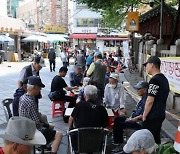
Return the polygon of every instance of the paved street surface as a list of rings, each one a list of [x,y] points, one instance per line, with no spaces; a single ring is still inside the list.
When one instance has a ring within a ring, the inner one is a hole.
[[[42,93],[43,97],[40,101],[39,105],[40,111],[43,114],[47,115],[48,119],[48,121],[54,125],[56,130],[60,131],[64,134],[62,144],[61,142],[60,148],[58,153],[60,153],[65,154],[67,150],[67,141],[66,132],[68,128],[68,125],[65,123],[64,122],[61,116],[58,116],[52,119],[51,114],[51,102],[48,97],[48,94],[50,90],[50,86],[52,78],[57,74],[59,69],[62,65],[60,59],[57,59],[57,63],[56,72],[50,72],[49,69],[49,64],[47,60],[46,61],[46,67],[41,70],[40,74],[42,81],[46,86],[46,87],[42,89]],[[9,98],[13,98],[13,95],[17,87],[17,83],[19,75],[20,70],[25,66],[31,63],[29,62],[5,62],[1,64],[0,65],[0,102],[4,99]],[[0,108],[0,124],[6,122],[3,109],[1,103]],[[68,73],[71,71],[72,71],[73,66],[70,66],[69,69]],[[66,78],[65,76],[65,78],[68,83],[68,74]]]
[[[59,58],[57,61],[56,72],[50,72],[49,69],[49,64],[47,58],[46,61],[46,67],[41,70],[40,74],[42,81],[46,86],[46,87],[42,89],[42,99],[40,99],[40,105],[39,103],[40,111],[41,113],[47,115],[48,119],[48,120],[51,124],[55,126],[55,129],[62,132],[64,136],[61,144],[60,147],[58,154],[66,154],[67,152],[67,139],[66,132],[68,129],[68,125],[63,121],[62,116],[57,116],[54,118],[51,117],[51,102],[48,97],[48,94],[50,90],[50,86],[52,78],[57,74],[59,69],[62,65],[62,63]],[[19,75],[20,70],[25,66],[31,63],[29,62],[5,62],[1,64],[0,65],[0,102],[4,99],[9,98],[13,98],[13,95],[17,87],[17,83]],[[127,94],[126,104],[126,108],[128,112],[128,114],[131,113],[135,106],[138,99],[138,98],[135,91],[132,87],[134,85],[139,81],[143,79],[136,73],[131,74],[127,71],[125,71],[125,73],[120,75],[121,80],[124,81],[128,81],[132,84],[125,84],[126,89],[130,94],[131,95]],[[176,130],[177,126],[175,127],[176,123],[177,125],[177,119],[176,121],[172,120],[171,125],[174,126],[173,131],[172,127],[168,128],[167,127],[163,128],[168,132],[169,132],[171,131],[171,136],[175,135],[173,134]],[[0,124],[4,123],[6,121],[3,109],[2,104],[0,104]],[[71,65],[67,68],[69,69],[67,76],[65,78],[66,81],[69,85],[69,74],[73,69],[73,65]],[[165,124],[169,127],[169,122]],[[1,145],[2,144],[2,140],[0,140]],[[133,100],[135,99],[136,101]]]
[[[62,153],[63,154],[67,153],[67,139],[66,132],[68,129],[68,125],[63,121],[62,116],[56,116],[56,117],[52,119],[51,114],[51,102],[48,97],[48,94],[50,90],[50,86],[52,78],[57,74],[59,69],[62,65],[62,62],[58,58],[57,61],[56,72],[50,72],[49,69],[49,64],[46,58],[46,67],[41,70],[40,75],[42,79],[42,81],[46,86],[46,87],[42,89],[42,99],[40,99],[40,105],[39,103],[40,111],[41,113],[47,115],[48,119],[48,121],[54,125],[56,130],[60,131],[64,134],[62,144],[61,142],[60,148],[58,153]],[[1,74],[0,75],[0,102],[5,99],[8,98],[13,98],[13,95],[17,87],[17,83],[19,75],[20,70],[25,66],[31,63],[29,62],[5,62],[0,65]],[[127,104],[126,104],[129,114],[134,107],[136,103],[134,101],[131,97],[127,97]],[[0,108],[0,124],[4,123],[6,121],[2,105],[1,103]],[[65,78],[66,81],[69,85],[69,74],[73,69],[73,65],[71,65],[67,68],[69,69],[68,74]],[[1,142],[2,144],[2,139]]]

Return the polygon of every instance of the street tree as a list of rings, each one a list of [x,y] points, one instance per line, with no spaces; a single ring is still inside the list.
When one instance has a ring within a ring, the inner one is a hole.
[[[75,0],[79,3],[83,3],[93,10],[101,13],[103,17],[102,22],[106,24],[107,27],[117,28],[120,27],[122,22],[124,21],[128,11],[132,10],[132,6],[134,9],[138,9],[142,7],[142,5],[147,5],[149,4],[149,0]],[[179,0],[166,0],[165,2],[174,6],[177,5],[178,5]],[[161,0],[155,0],[154,6],[158,5],[158,2],[159,4]]]
[[[101,13],[103,17],[102,22],[108,27],[115,28],[119,28],[121,27],[121,23],[125,21],[125,16],[126,18],[127,13],[132,7],[132,6],[136,8],[140,2],[140,0],[77,0],[78,3],[82,3],[87,4],[87,6],[93,10]]]
[[[137,9],[137,10],[143,6],[141,5],[147,5],[149,4],[149,0],[75,0],[79,3],[83,3],[93,10],[101,13],[103,18],[102,19],[102,23],[106,25],[106,27],[109,27],[117,29],[122,29],[122,23],[125,23],[126,18],[128,11],[132,10],[132,8]],[[164,0],[166,3],[172,6],[176,6],[177,10],[176,16],[175,19],[176,20],[174,25],[173,28],[171,40],[172,40],[171,43],[175,43],[174,42],[176,38],[176,32],[179,26],[178,25],[180,17],[180,0]],[[154,5],[155,3],[154,7],[160,4],[161,0],[153,0],[155,1]]]

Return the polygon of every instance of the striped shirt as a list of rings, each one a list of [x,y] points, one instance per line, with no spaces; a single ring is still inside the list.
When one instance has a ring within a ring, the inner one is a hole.
[[[40,116],[36,102],[34,97],[27,94],[24,94],[24,95],[20,97],[19,106],[19,116],[22,116],[30,119],[34,121],[35,121],[37,128],[38,129],[40,129]]]

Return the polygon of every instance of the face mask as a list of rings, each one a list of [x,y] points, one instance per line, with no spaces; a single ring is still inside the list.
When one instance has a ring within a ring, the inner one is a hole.
[[[114,89],[115,89],[117,85],[115,84],[110,84],[110,86]]]

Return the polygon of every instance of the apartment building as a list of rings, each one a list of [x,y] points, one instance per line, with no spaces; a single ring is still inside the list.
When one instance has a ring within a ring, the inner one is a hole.
[[[68,28],[68,1],[66,0],[30,0],[26,3],[24,3],[17,8],[17,17],[25,21],[25,22],[30,30],[43,31],[44,31],[46,28],[46,32],[55,33],[60,33],[54,30],[57,29],[54,27],[61,27],[64,29],[62,33],[64,33]],[[49,30],[48,32],[47,30],[48,28]]]

